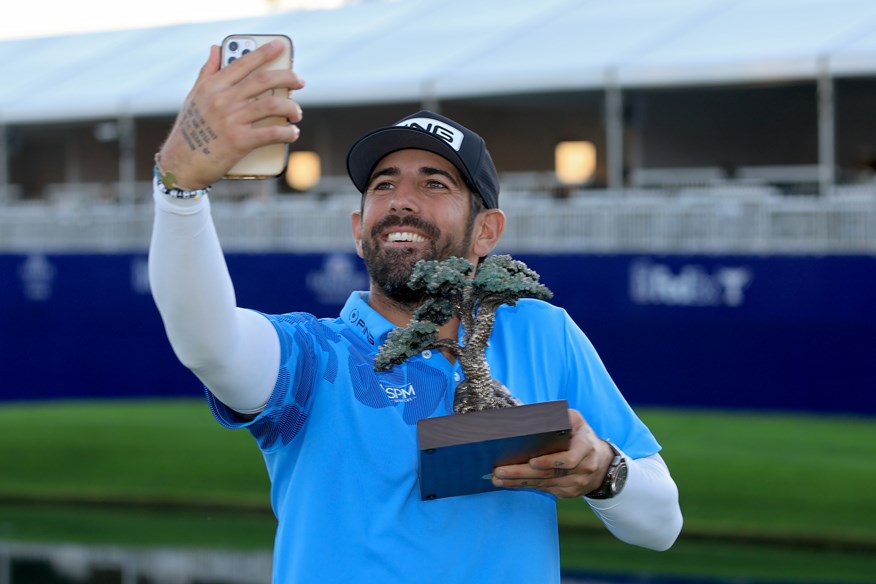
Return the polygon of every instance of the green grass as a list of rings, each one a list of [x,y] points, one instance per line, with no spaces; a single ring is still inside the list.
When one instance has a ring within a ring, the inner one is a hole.
[[[148,498],[227,501],[268,504],[268,477],[256,444],[246,432],[233,432],[218,426],[203,401],[114,401],[109,402],[46,403],[19,405],[0,405],[0,467],[13,470],[0,475],[0,494],[21,494],[53,496],[73,495],[108,499],[123,498]]]
[[[876,481],[876,420],[865,418],[738,412],[672,411],[648,409],[638,411],[665,448],[663,454],[679,487],[685,525],[680,538],[669,552],[657,553],[624,545],[616,540],[596,537],[561,538],[564,567],[629,573],[638,571],[661,574],[696,575],[821,582],[876,582],[876,497],[872,488]],[[561,522],[567,528],[581,526],[597,530],[599,521],[576,501],[560,501]]]
[[[685,527],[677,544],[668,552],[658,553],[632,547],[613,540],[581,501],[560,502],[564,568],[606,572],[645,573],[824,582],[874,582],[876,571],[876,499],[871,492],[876,481],[876,420],[863,418],[751,413],[727,413],[644,409],[639,412],[663,444],[665,457],[680,488]],[[0,539],[23,541],[68,541],[130,545],[270,549],[276,523],[269,511],[268,480],[260,454],[248,433],[224,430],[213,419],[203,401],[116,401],[100,403],[0,404]]]
[[[720,578],[740,583],[780,581],[834,584],[847,583],[876,583],[876,560],[873,553],[853,553],[828,549],[800,549],[792,547],[730,543],[718,544],[682,536],[670,551],[660,553],[629,546],[611,538],[600,537],[578,538],[561,537],[561,551],[564,569],[609,574],[641,574],[644,581],[646,575],[671,575],[675,578]]]
[[[876,483],[876,419],[806,415],[644,410],[639,413],[663,445],[665,458],[679,487],[686,531],[702,533],[768,534],[798,538],[807,537],[837,540],[861,540],[876,545],[876,497],[872,486]],[[567,501],[561,503],[564,519],[570,522],[592,523],[592,514]]]
[[[276,522],[270,513],[184,509],[169,510],[144,508],[121,509],[82,505],[44,505],[0,504],[0,540],[36,542],[70,542],[99,545],[116,544],[137,547],[168,547],[255,550],[271,550]]]

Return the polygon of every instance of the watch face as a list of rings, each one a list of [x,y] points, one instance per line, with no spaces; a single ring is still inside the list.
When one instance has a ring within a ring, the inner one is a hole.
[[[623,490],[628,474],[628,469],[625,461],[622,461],[617,468],[617,471],[613,481],[611,483],[611,493],[613,497],[618,494]]]

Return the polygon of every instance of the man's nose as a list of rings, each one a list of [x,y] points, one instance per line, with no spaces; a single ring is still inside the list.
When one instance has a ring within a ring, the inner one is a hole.
[[[413,186],[406,181],[402,181],[397,184],[390,202],[390,207],[392,211],[397,213],[408,212],[416,212],[418,205],[416,192]]]

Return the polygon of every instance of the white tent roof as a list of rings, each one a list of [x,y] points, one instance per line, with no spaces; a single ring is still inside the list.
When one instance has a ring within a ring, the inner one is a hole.
[[[366,2],[332,10],[286,12],[257,18],[124,31],[0,42],[0,123],[12,123],[101,118],[129,115],[172,114],[176,112],[207,56],[208,48],[230,33],[286,33],[295,41],[296,67],[308,84],[296,97],[304,106],[429,100],[468,96],[573,89],[598,89],[610,82],[626,87],[636,87],[765,82],[811,79],[824,70],[835,76],[876,75],[876,2],[869,0],[538,0],[402,0],[393,2]]]

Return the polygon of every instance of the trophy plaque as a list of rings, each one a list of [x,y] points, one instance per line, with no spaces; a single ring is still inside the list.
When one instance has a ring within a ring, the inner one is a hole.
[[[568,449],[571,433],[567,402],[563,400],[522,405],[505,386],[491,377],[485,350],[495,319],[495,311],[504,304],[514,305],[521,297],[550,298],[552,293],[538,281],[538,274],[507,254],[484,259],[473,278],[474,266],[466,260],[456,257],[441,261],[419,261],[412,272],[408,287],[423,292],[426,299],[414,312],[409,326],[393,329],[375,360],[375,371],[386,370],[427,349],[446,349],[459,359],[465,378],[455,390],[453,415],[422,419],[418,422],[419,478],[422,499],[426,500],[498,490],[492,483],[492,470],[498,466],[523,463],[531,458]],[[438,337],[438,328],[454,316],[460,317],[464,332],[462,342]]]

